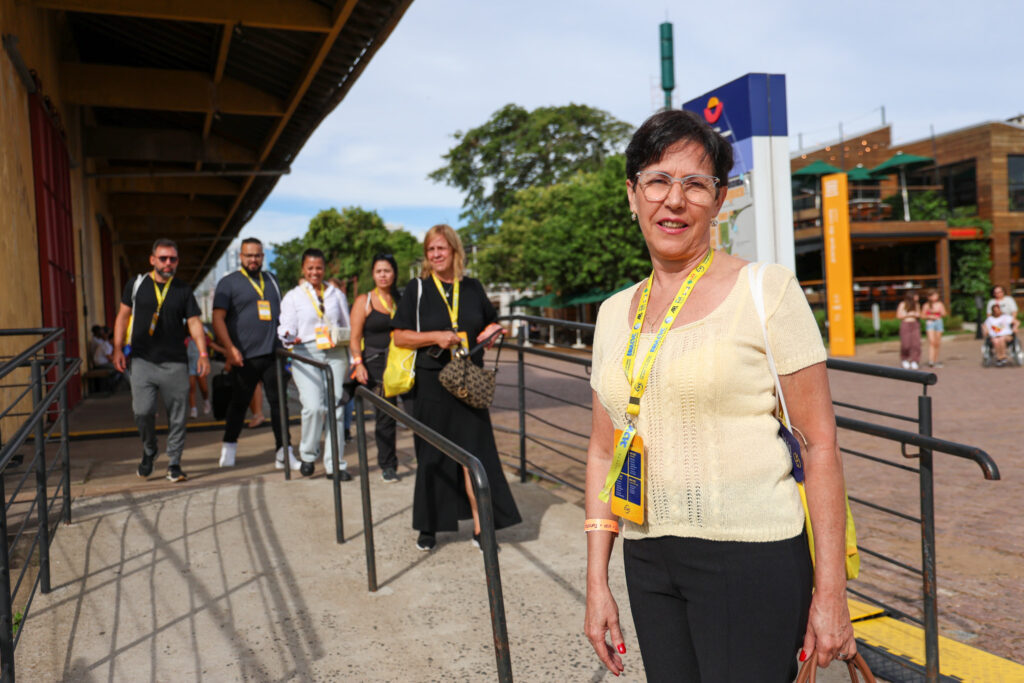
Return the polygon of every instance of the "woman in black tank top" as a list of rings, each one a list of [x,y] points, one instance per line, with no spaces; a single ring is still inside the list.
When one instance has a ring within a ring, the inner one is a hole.
[[[399,296],[395,283],[397,264],[391,254],[376,254],[372,266],[372,276],[376,287],[372,291],[358,296],[352,306],[350,347],[355,379],[369,388],[381,387],[391,335],[391,319],[397,307]],[[398,481],[395,443],[396,425],[394,419],[376,408],[375,438],[383,482],[392,483]],[[387,399],[397,405],[396,399]]]

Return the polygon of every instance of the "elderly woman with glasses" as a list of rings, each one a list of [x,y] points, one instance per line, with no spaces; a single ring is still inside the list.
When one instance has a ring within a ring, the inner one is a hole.
[[[821,338],[809,307],[791,271],[776,265],[766,265],[761,293],[768,331],[763,330],[748,269],[756,265],[712,248],[711,233],[726,196],[726,180],[733,164],[731,145],[695,114],[676,110],[654,114],[636,132],[627,149],[626,195],[651,257],[652,273],[647,279],[607,300],[599,311],[593,349],[593,422],[588,454],[585,501],[588,553],[585,631],[599,658],[616,676],[624,670],[625,647],[617,607],[608,584],[608,563],[621,520],[626,579],[633,619],[647,677],[653,681],[784,681],[795,677],[798,649],[801,662],[816,651],[818,666],[854,656],[856,648],[845,596],[844,484]],[[795,432],[802,436],[806,490],[815,539],[816,567],[813,571],[793,462],[776,415],[775,386],[767,355],[767,336]]]

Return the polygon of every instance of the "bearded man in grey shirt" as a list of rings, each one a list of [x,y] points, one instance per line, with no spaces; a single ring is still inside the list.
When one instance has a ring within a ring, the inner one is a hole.
[[[294,456],[287,428],[282,433],[279,406],[279,392],[285,389],[278,386],[275,353],[280,344],[276,333],[280,313],[281,293],[275,277],[270,273],[262,270],[264,255],[261,241],[255,238],[247,238],[242,241],[240,252],[241,269],[224,277],[217,283],[213,305],[213,328],[219,342],[225,349],[226,367],[231,369],[232,391],[227,413],[219,466],[226,467],[235,465],[238,439],[247,409],[257,384],[262,381],[270,404],[276,451],[276,468],[283,469],[286,465],[284,451],[293,470],[301,467],[301,462]]]

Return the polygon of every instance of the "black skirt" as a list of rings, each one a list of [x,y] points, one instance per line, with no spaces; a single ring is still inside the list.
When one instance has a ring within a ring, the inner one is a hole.
[[[491,489],[495,528],[499,529],[519,523],[521,518],[500,464],[488,410],[473,409],[455,398],[440,384],[437,371],[418,367],[416,371],[414,417],[476,456],[484,466]],[[465,479],[460,465],[427,442],[417,437],[415,443],[417,466],[413,507],[413,529],[430,532],[457,530],[459,520],[472,518],[472,514],[465,488]]]

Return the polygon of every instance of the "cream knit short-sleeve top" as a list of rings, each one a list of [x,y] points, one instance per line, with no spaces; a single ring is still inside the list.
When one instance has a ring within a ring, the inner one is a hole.
[[[792,538],[802,531],[804,516],[797,488],[791,474],[791,462],[774,417],[774,385],[766,359],[763,332],[748,283],[747,265],[740,271],[735,284],[721,304],[703,319],[670,330],[656,359],[641,405],[637,425],[647,457],[647,504],[643,526],[624,521],[623,536],[628,539],[671,535],[716,540],[765,542]],[[779,375],[786,375],[827,359],[822,340],[808,303],[792,272],[782,266],[768,265],[763,281],[768,334]],[[594,337],[592,386],[616,429],[623,429],[630,388],[622,364],[630,329],[629,308],[638,284],[609,298],[600,308]],[[642,333],[637,357],[643,359],[655,337],[655,333]]]

